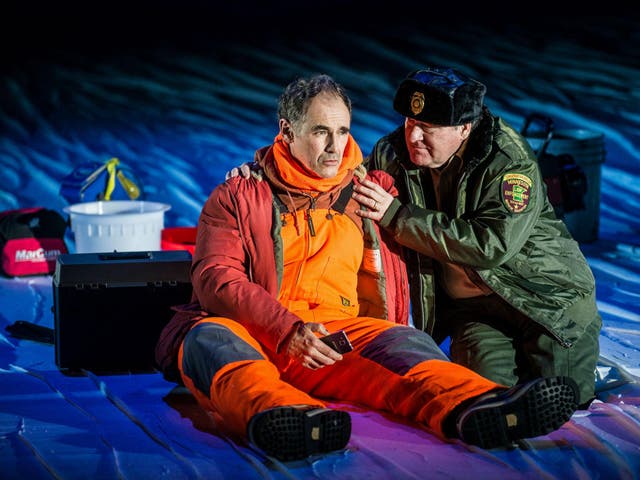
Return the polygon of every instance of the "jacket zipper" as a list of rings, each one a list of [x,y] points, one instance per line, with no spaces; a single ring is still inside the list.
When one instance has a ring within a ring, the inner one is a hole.
[[[309,209],[305,211],[305,217],[308,225],[310,236],[315,236],[315,230],[312,218],[311,211],[316,209],[315,208],[315,198],[311,197],[310,196],[311,204],[311,205]]]
[[[305,241],[305,251],[304,258],[308,258],[310,246],[310,242],[309,237],[315,236],[315,230],[311,215],[311,210],[315,210],[315,199],[309,195],[311,206],[307,210],[303,212],[305,218],[308,226],[308,235]],[[300,279],[302,275],[305,263],[304,260],[298,263],[297,272],[295,278],[295,283],[293,286],[297,291],[297,287],[300,283]],[[293,214],[297,216],[297,212]],[[293,290],[291,294],[294,294]]]

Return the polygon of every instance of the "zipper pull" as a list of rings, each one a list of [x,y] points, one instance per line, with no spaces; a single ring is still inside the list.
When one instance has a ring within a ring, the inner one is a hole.
[[[309,229],[310,235],[311,237],[315,236],[315,228],[312,220],[311,211],[316,209],[315,208],[316,198],[312,196],[310,198],[310,207],[305,213]]]
[[[315,230],[311,214],[311,210],[307,210],[305,213],[306,219],[308,224],[309,230],[311,236],[315,236]]]

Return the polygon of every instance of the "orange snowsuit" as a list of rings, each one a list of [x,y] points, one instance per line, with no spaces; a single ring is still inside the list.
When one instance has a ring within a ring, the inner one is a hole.
[[[459,403],[500,386],[450,361],[427,334],[412,327],[369,316],[359,317],[361,310],[358,273],[364,266],[374,272],[380,268],[375,254],[366,249],[362,228],[355,216],[334,211],[331,204],[323,203],[322,191],[311,204],[315,208],[303,208],[293,205],[284,213],[275,213],[278,236],[282,249],[282,276],[272,310],[262,308],[249,315],[202,316],[189,330],[180,346],[177,361],[182,380],[203,407],[212,413],[224,431],[236,437],[243,437],[248,423],[254,414],[273,407],[293,405],[325,406],[325,399],[345,401],[396,414],[415,421],[442,435],[442,421]],[[335,364],[315,370],[305,368],[282,353],[282,342],[299,321],[323,323],[330,332],[345,330],[354,348]],[[198,270],[199,248],[196,242],[193,283],[196,295],[226,295],[225,289],[237,288],[240,293],[226,302],[223,309],[233,314],[234,304],[250,298],[242,289],[250,289],[257,300],[263,301],[264,289],[250,279],[257,276],[244,247],[241,253],[229,250],[225,254],[244,259],[236,264],[246,272],[231,281],[225,270],[233,266],[217,264]],[[220,186],[212,194],[207,204],[218,208],[204,208],[198,226],[200,239],[216,240],[216,231],[240,243],[245,241],[221,207],[231,211],[231,217],[242,218],[238,202],[222,202]],[[261,160],[270,183],[281,183],[285,177],[305,174],[289,169],[276,179],[269,171],[286,169],[296,161],[287,156],[288,150],[278,149],[276,143]],[[350,139],[352,149],[347,149],[343,162],[346,172],[332,187],[342,188],[349,183],[361,156],[355,142]],[[266,333],[255,324],[269,321],[270,316],[284,325],[289,318],[294,322],[288,327],[273,327]],[[222,276],[226,281],[216,283],[204,281],[207,275]],[[218,292],[206,292],[202,287],[216,284]],[[255,180],[239,179],[234,182],[250,182]],[[269,256],[274,250],[259,253]]]

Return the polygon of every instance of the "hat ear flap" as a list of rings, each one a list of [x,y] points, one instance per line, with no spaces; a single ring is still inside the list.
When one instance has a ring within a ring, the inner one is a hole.
[[[484,95],[486,91],[486,87],[478,82],[477,82],[464,85],[457,90],[454,99],[454,109],[456,113],[456,124],[460,124],[472,121],[481,115],[483,103]]]

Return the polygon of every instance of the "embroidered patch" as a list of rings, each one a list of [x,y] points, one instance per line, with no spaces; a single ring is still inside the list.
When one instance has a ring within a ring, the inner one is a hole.
[[[507,209],[514,213],[520,213],[526,209],[529,203],[532,184],[531,180],[527,175],[511,173],[513,174],[504,174],[502,181],[502,196],[503,202]]]

